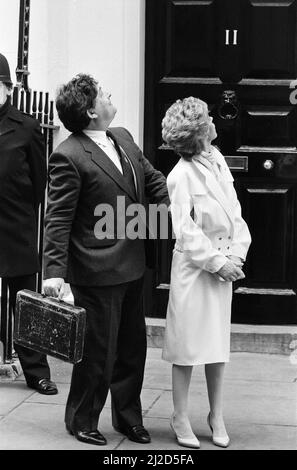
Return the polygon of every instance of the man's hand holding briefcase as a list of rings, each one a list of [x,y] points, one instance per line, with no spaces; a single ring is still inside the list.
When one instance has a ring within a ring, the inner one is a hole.
[[[74,364],[80,362],[82,358],[84,342],[86,322],[86,310],[64,302],[58,298],[48,297],[44,295],[27,290],[18,291],[17,298],[15,319],[14,338],[15,342],[21,345],[57,358]],[[59,289],[59,297],[63,294],[62,284]]]

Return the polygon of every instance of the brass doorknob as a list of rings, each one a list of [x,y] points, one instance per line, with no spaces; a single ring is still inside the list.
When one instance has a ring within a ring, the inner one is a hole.
[[[264,169],[270,171],[268,170],[272,170],[274,166],[274,162],[272,160],[268,159],[264,161],[263,165]]]

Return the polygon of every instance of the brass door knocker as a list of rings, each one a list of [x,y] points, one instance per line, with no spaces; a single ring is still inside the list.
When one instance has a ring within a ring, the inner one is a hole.
[[[221,119],[226,120],[234,120],[238,117],[239,111],[239,104],[236,95],[235,91],[231,90],[225,90],[222,94],[221,100],[218,109],[218,114]]]

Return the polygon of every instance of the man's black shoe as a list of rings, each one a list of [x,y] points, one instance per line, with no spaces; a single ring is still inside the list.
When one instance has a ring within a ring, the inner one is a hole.
[[[141,425],[136,425],[134,426],[127,426],[124,428],[114,427],[115,430],[125,435],[132,441],[139,443],[146,444],[151,442],[151,438],[147,430]]]
[[[56,384],[50,380],[46,378],[42,378],[44,379],[36,379],[36,381],[28,383],[28,387],[33,389],[42,394],[49,395],[54,395],[58,393],[58,390]]]
[[[90,431],[72,431],[66,424],[66,428],[68,432],[72,435],[78,440],[85,443],[89,444],[98,445],[106,445],[107,443],[106,439],[98,430]]]

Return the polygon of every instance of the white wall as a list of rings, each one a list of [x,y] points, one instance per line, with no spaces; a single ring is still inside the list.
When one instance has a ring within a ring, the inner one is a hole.
[[[0,0],[0,53],[4,54],[9,62],[10,66],[12,80],[15,81],[15,71],[17,64],[18,42],[19,14],[19,0],[10,0],[9,4],[6,0]]]
[[[138,144],[142,146],[144,104],[144,35],[145,27],[144,10],[145,0],[31,0],[29,71],[29,84],[32,89],[49,91],[54,98],[58,85],[67,81],[78,72],[90,73],[99,80],[100,85],[112,93],[112,99],[118,110],[113,125],[122,125],[128,128]],[[6,55],[10,62],[13,79],[16,65],[19,5],[18,0],[12,0],[7,9],[7,0],[0,0],[1,17],[0,40],[0,51]],[[69,133],[62,127],[55,139],[55,145]]]

